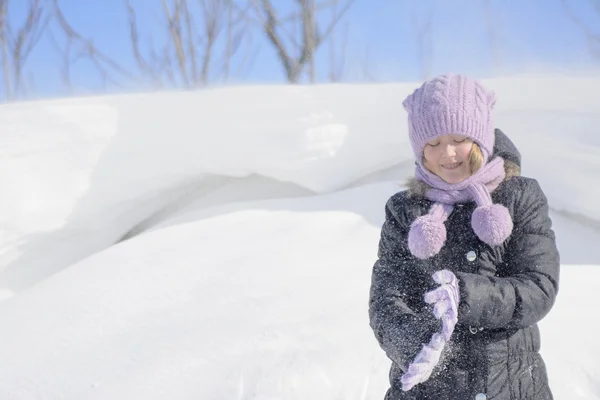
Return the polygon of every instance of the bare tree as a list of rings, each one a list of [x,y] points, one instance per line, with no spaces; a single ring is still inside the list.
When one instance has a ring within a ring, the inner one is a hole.
[[[123,0],[129,16],[130,37],[134,57],[141,72],[152,81],[155,86],[162,86],[167,82],[187,88],[192,88],[208,85],[214,78],[212,73],[215,62],[215,47],[225,29],[226,30],[225,47],[222,66],[219,70],[227,81],[231,74],[232,59],[238,50],[245,28],[246,16],[251,5],[240,7],[232,0],[196,0],[192,2],[185,0],[162,0],[162,9],[169,39],[160,57],[150,45],[150,57],[144,57],[140,48],[140,35],[138,30],[136,13],[129,0]]]
[[[0,0],[0,44],[2,60],[2,67],[5,96],[7,100],[13,100],[17,98],[25,92],[25,86],[23,80],[23,71],[27,60],[48,25],[50,15],[45,10],[41,0],[29,0],[28,6],[24,22],[16,27],[12,25],[15,20],[9,17],[9,0]]]
[[[428,79],[431,75],[433,59],[433,50],[432,27],[434,12],[434,8],[432,5],[423,17],[419,17],[418,12],[413,8],[410,17],[411,22],[417,43],[417,55],[420,67],[420,75],[422,80]]]
[[[75,60],[72,59],[72,45],[71,41],[67,41],[66,45],[64,47],[60,45],[53,32],[50,29],[48,32],[48,37],[51,43],[55,50],[59,54],[61,61],[60,74],[62,83],[67,93],[72,94],[73,92],[73,88],[71,78],[71,66]]]
[[[339,55],[337,52],[335,30],[330,35],[329,41],[330,59],[330,65],[329,80],[332,82],[340,82],[345,65],[348,40],[349,25],[346,22],[344,28],[341,46]],[[332,21],[337,20],[337,4],[332,5]]]
[[[251,0],[257,15],[267,37],[276,50],[285,71],[288,82],[297,84],[305,67],[309,63],[309,78],[312,83],[316,80],[315,55],[318,49],[329,36],[343,16],[354,2],[354,0],[346,0],[340,11],[325,29],[321,29],[317,21],[317,16],[319,11],[340,3],[341,0],[331,0],[318,3],[313,0],[295,0],[298,10],[287,16],[280,18],[276,10],[273,6],[271,0]],[[302,42],[298,43],[294,34],[290,34],[287,22],[291,22],[294,26],[298,20],[301,21],[302,37]]]
[[[216,41],[222,30],[227,11],[227,1],[203,0],[199,0],[202,9],[204,32],[204,50],[201,75],[201,81],[205,86],[208,82],[211,63],[213,55],[213,49]]]
[[[127,12],[129,24],[130,42],[131,42],[133,55],[140,71],[152,81],[154,86],[161,87],[165,84],[160,74],[161,64],[156,62],[156,55],[154,58],[155,63],[148,62],[141,53],[140,46],[140,41],[136,13],[129,0],[124,0]]]
[[[586,38],[590,52],[596,58],[600,60],[600,29],[594,30],[589,27],[580,17],[576,15],[569,5],[569,2],[566,0],[561,0],[566,13],[569,17],[583,32]],[[590,0],[590,4],[597,15],[600,19],[600,0]]]
[[[224,81],[228,81],[231,75],[232,63],[233,57],[238,51],[242,42],[246,40],[247,44],[245,53],[242,60],[239,64],[235,74],[236,76],[240,75],[247,65],[249,61],[249,54],[248,49],[252,48],[252,30],[248,28],[250,20],[249,15],[252,5],[249,1],[245,2],[243,7],[238,6],[233,0],[227,0],[226,44],[222,64],[222,73]]]
[[[317,29],[315,11],[316,6],[315,4],[315,0],[305,0],[301,3],[303,8],[302,19],[302,24],[304,36],[304,43],[306,43],[306,47],[312,49],[310,57],[308,58],[309,66],[309,72],[310,82],[314,83],[316,79],[315,53],[317,48],[316,43],[316,33]]]
[[[191,87],[192,84],[190,80],[188,69],[188,59],[189,55],[186,53],[184,40],[185,41],[182,23],[182,17],[187,20],[190,16],[186,0],[175,0],[172,9],[167,2],[167,0],[162,0],[162,4],[173,48],[175,52],[181,78],[185,87]],[[196,62],[192,59],[192,63]]]
[[[54,17],[63,33],[66,37],[67,49],[63,51],[63,57],[67,58],[66,64],[71,65],[70,53],[74,47],[77,51],[77,57],[87,59],[92,62],[100,74],[104,86],[109,82],[121,87],[125,85],[121,82],[124,79],[131,82],[137,82],[138,80],[133,74],[119,64],[118,62],[96,48],[92,40],[85,38],[74,29],[65,17],[59,4],[58,0],[53,0],[53,5]],[[67,72],[66,76],[70,87],[70,76]],[[66,70],[68,73],[68,66]]]
[[[63,80],[70,81],[69,69],[73,61],[71,54],[74,50],[78,59],[85,58],[93,63],[104,81],[123,87],[128,83],[145,84],[160,88],[170,85],[186,88],[194,88],[208,84],[211,79],[211,68],[214,63],[215,46],[224,27],[229,23],[237,26],[244,18],[244,10],[236,8],[233,0],[161,0],[162,11],[168,38],[163,48],[158,52],[150,42],[149,50],[143,51],[140,31],[136,12],[130,0],[123,0],[128,19],[129,35],[133,56],[140,74],[135,74],[125,68],[118,62],[99,50],[91,40],[85,38],[74,29],[64,16],[57,0],[52,0],[54,5],[54,14],[59,26],[66,37],[67,45],[61,48],[63,59]],[[231,59],[238,47],[232,34],[231,42],[227,47],[226,61],[229,75]],[[250,9],[248,4],[245,13]]]
[[[8,36],[8,18],[7,14],[8,2],[7,0],[0,0],[0,43],[2,50],[2,56],[3,74],[6,98],[10,101],[12,98],[12,82],[9,53]]]

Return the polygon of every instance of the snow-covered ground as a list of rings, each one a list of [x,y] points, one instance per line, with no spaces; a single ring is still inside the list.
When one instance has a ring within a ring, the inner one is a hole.
[[[368,326],[367,298],[386,199],[400,189],[413,169],[402,100],[418,83],[377,85],[259,86],[213,89],[195,93],[170,93],[98,97],[17,104],[0,107],[0,290],[0,399],[251,399],[256,400],[297,399],[381,400],[387,387],[388,362]],[[523,154],[523,174],[538,178],[549,198],[562,257],[561,288],[555,308],[541,324],[543,350],[556,400],[600,398],[600,344],[597,339],[597,283],[600,279],[600,134],[600,78],[529,76],[484,81],[498,92],[497,123],[515,142]]]

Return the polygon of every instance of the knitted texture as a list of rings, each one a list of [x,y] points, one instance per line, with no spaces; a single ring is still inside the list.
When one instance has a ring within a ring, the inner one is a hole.
[[[427,81],[404,100],[403,105],[408,113],[409,136],[416,159],[420,162],[425,144],[440,135],[453,134],[465,135],[480,145],[486,161],[493,152],[494,140],[494,125],[492,111],[496,101],[494,92],[488,90],[476,81],[461,75],[451,74],[446,74]]]
[[[495,190],[505,177],[504,162],[502,158],[496,157],[473,175],[458,184],[451,184],[417,165],[416,177],[427,184],[431,188],[425,193],[428,199],[435,202],[431,207],[428,213],[415,219],[410,228],[408,236],[408,248],[414,256],[421,259],[427,259],[439,253],[446,240],[446,228],[444,223],[452,212],[454,204],[475,201],[478,206],[472,214],[471,223],[473,230],[480,240],[492,246],[500,245],[511,235],[513,227],[513,222],[506,206],[492,203],[491,193]]]

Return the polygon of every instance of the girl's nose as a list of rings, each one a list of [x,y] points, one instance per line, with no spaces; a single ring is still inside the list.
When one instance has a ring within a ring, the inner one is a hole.
[[[444,147],[445,151],[445,155],[446,155],[450,157],[454,156],[456,154],[455,147],[452,145],[450,144]]]

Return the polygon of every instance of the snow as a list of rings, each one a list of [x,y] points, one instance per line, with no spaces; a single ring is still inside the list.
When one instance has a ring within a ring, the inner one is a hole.
[[[0,374],[0,398],[19,399],[345,399],[382,399],[386,389],[389,364],[368,326],[367,305],[371,268],[375,259],[385,200],[401,188],[413,168],[401,100],[416,87],[416,83],[371,85],[257,86],[212,89],[198,92],[95,97],[6,105],[0,108],[0,184],[5,193],[0,200],[0,353]],[[539,75],[484,81],[498,92],[497,125],[510,135],[523,155],[523,174],[537,178],[548,195],[562,260],[561,287],[555,308],[542,322],[542,350],[556,399],[600,399],[600,345],[596,339],[595,283],[600,276],[600,222],[598,176],[600,172],[600,141],[596,133],[600,122],[600,78]]]

